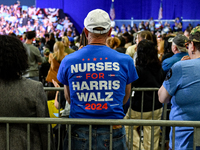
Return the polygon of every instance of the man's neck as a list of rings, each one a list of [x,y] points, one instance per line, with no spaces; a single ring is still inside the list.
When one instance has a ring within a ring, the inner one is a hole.
[[[32,40],[28,39],[27,39],[25,43],[28,44],[32,44]]]
[[[195,55],[194,53],[191,57],[190,55],[191,59],[193,59],[200,58],[200,53],[197,49],[195,52]]]
[[[93,45],[106,45],[106,40],[104,39],[90,39],[92,40],[88,40],[88,44]]]

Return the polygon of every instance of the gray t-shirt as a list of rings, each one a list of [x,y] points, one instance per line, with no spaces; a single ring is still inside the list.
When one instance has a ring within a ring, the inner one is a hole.
[[[23,44],[26,49],[28,57],[28,61],[29,67],[23,74],[23,77],[32,77],[39,76],[38,63],[38,62],[42,62],[42,58],[40,52],[38,48],[31,44],[23,43],[25,44]]]

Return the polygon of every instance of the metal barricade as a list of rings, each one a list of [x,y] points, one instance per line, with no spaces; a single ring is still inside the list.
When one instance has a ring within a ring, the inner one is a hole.
[[[159,89],[160,88],[132,88],[131,94],[130,97],[130,107],[131,109],[132,97],[132,92],[135,91],[140,91],[142,92],[141,107],[141,120],[143,117],[143,112],[144,96],[144,92],[153,91],[153,97],[152,114],[152,120],[154,120],[154,111],[155,99],[155,95]],[[164,150],[165,148],[165,139],[166,131],[165,133],[166,127],[167,126],[162,126],[162,137],[161,150]],[[151,149],[155,148],[154,147],[154,126],[151,126]],[[61,91],[65,89],[63,88],[45,87],[44,90],[47,91]],[[164,105],[163,114],[163,120],[166,120],[167,110],[167,104]],[[131,138],[130,143],[133,143],[133,126],[131,126],[130,132],[127,134],[131,134]],[[60,139],[60,129],[59,127],[58,130],[58,148],[56,149],[59,149]],[[142,137],[141,135],[140,138],[139,149],[141,149],[141,145]],[[142,133],[142,126],[140,126],[140,136]],[[131,149],[132,150],[133,148],[131,145],[129,149]],[[69,130],[71,130],[71,126],[69,126]],[[112,143],[112,139],[110,136],[110,140]],[[131,111],[128,112],[130,112],[129,116],[131,116]],[[69,146],[71,146],[71,143],[69,143]],[[60,100],[59,100],[59,103],[62,101]],[[61,93],[59,98],[60,99],[61,95]],[[60,109],[59,110],[59,115],[60,113]],[[92,128],[90,125],[89,128]],[[68,136],[71,138],[71,135]],[[59,104],[59,108],[60,108],[60,104]],[[91,133],[88,134],[91,135]],[[127,135],[128,137],[130,136],[128,135]],[[60,125],[58,126],[60,127]],[[60,118],[60,115],[59,116]],[[129,142],[129,139],[128,140]]]
[[[141,101],[141,119],[143,118],[143,114],[144,98],[144,92],[152,91],[153,93],[152,98],[153,96],[152,112],[152,120],[154,120],[154,111],[155,99],[155,95],[159,89],[160,88],[132,88],[131,94],[130,97],[130,107],[129,107],[131,111],[132,99],[132,96],[133,98],[132,93],[134,91],[140,91],[142,92]],[[164,150],[165,146],[165,140],[166,130],[166,126],[163,126],[162,129],[162,138],[161,149]],[[154,147],[154,126],[151,126],[151,149],[155,148]],[[162,119],[165,120],[166,120],[167,112],[167,104],[164,104],[163,110],[163,114]],[[133,139],[129,140],[129,135],[130,133],[132,138],[133,136],[133,126],[131,126],[131,132],[129,132],[127,136],[128,136],[128,141],[130,141],[130,143],[133,143]],[[142,133],[142,126],[140,126],[140,138],[139,149],[141,149]],[[131,112],[130,110],[129,113],[129,119],[132,119],[130,118],[131,116]],[[130,149],[132,150],[133,148],[133,146],[130,146]]]
[[[157,120],[145,120],[125,119],[80,119],[64,118],[66,119],[60,118],[39,118],[29,117],[31,118],[23,117],[0,117],[0,123],[4,123],[6,124],[7,138],[6,137],[7,144],[7,148],[5,149],[9,150],[9,125],[10,123],[14,123],[27,124],[27,138],[30,139],[30,129],[29,125],[32,124],[48,124],[48,127],[50,132],[50,124],[67,124],[70,126],[73,124],[86,125],[90,125],[89,127],[90,135],[89,150],[93,149],[92,148],[92,140],[91,135],[92,129],[92,125],[110,125],[110,131],[112,134],[112,126],[115,125],[123,125],[132,126],[136,125],[143,126],[172,126],[173,128],[173,136],[172,140],[173,140],[172,150],[174,150],[175,140],[175,128],[176,126],[189,127],[194,127],[194,135],[193,150],[196,150],[196,146],[199,146],[199,137],[197,136],[199,132],[200,128],[200,121],[177,121]],[[50,133],[49,131],[48,133],[48,150],[50,150]],[[28,140],[27,146],[27,150],[30,150],[30,140]],[[70,146],[69,144],[69,150],[72,149]],[[112,150],[112,146],[111,145],[110,150]],[[70,132],[72,130],[69,130],[69,134]],[[112,142],[109,143],[112,145]]]

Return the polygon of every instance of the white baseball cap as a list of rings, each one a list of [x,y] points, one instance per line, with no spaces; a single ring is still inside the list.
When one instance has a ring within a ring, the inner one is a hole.
[[[86,29],[90,32],[100,34],[102,34],[106,33],[110,30],[111,26],[111,21],[109,16],[108,13],[103,10],[99,9],[95,9],[95,10],[90,11],[84,21],[84,25]],[[98,27],[101,27],[105,29],[106,30],[97,31],[99,30],[95,30],[93,29]]]

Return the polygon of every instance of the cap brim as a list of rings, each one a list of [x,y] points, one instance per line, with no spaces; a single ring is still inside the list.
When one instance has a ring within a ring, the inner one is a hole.
[[[168,41],[169,42],[171,43],[171,41],[172,43],[174,38],[169,38]]]

